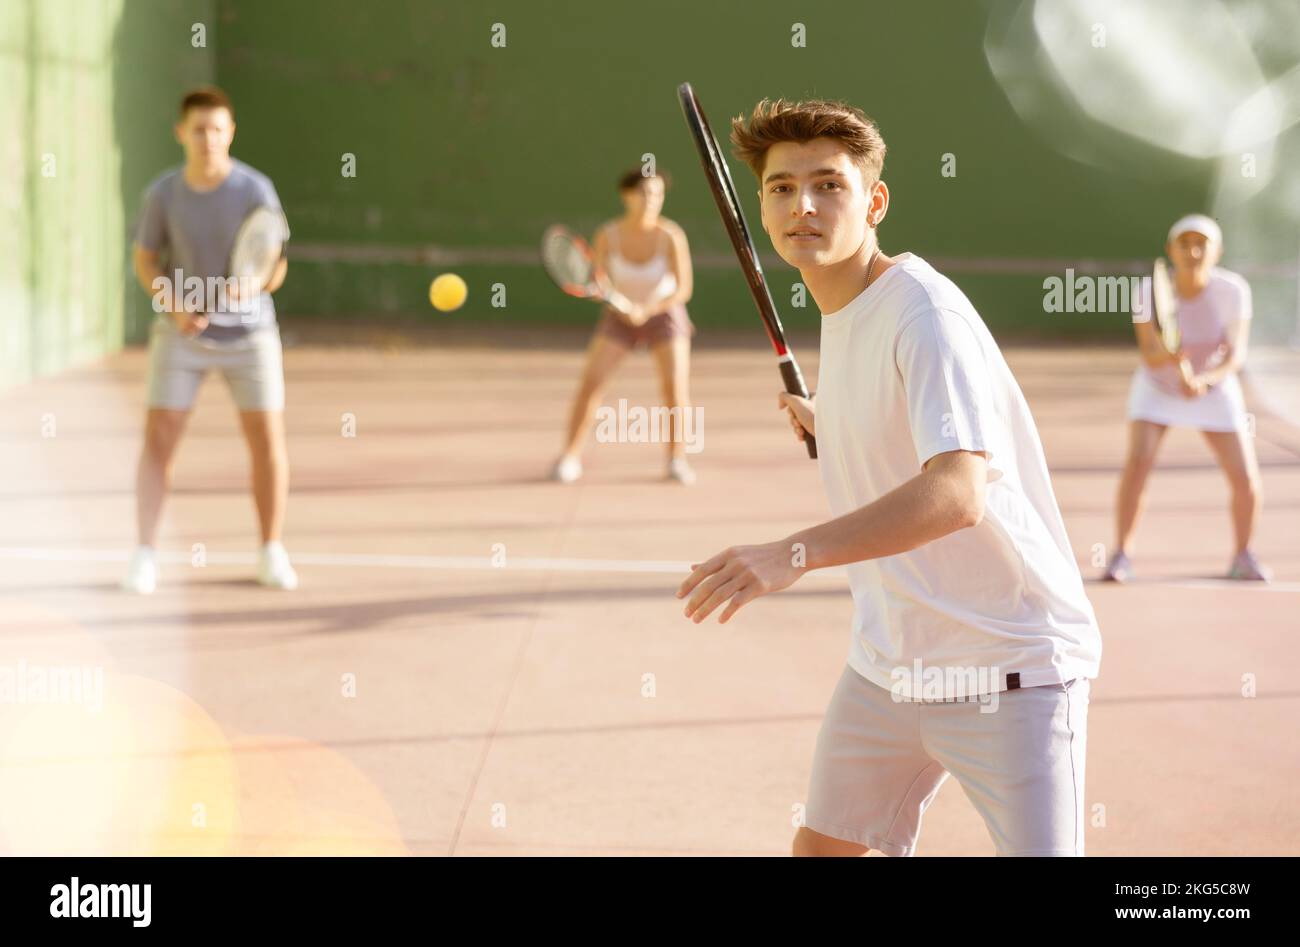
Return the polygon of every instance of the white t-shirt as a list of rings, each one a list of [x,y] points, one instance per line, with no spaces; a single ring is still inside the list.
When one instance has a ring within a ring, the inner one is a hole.
[[[1052,489],[1041,443],[1026,401],[990,333],[963,292],[921,258],[907,253],[842,310],[823,316],[816,422],[820,472],[835,517],[857,510],[914,477],[932,456],[957,449],[989,453],[989,479],[983,521],[906,553],[847,565],[856,612],[848,664],[862,676],[905,697],[933,697],[940,674],[946,699],[1008,689],[1008,675],[1017,674],[1021,688],[1098,675],[1101,639]]]

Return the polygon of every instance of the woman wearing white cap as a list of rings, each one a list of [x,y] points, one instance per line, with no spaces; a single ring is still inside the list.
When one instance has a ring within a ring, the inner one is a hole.
[[[1122,582],[1132,577],[1133,569],[1127,553],[1142,501],[1145,484],[1168,426],[1186,426],[1200,430],[1230,482],[1236,553],[1228,571],[1229,578],[1267,581],[1269,575],[1249,549],[1261,502],[1258,467],[1251,438],[1248,433],[1244,400],[1237,374],[1244,364],[1251,316],[1251,293],[1245,279],[1216,265],[1222,253],[1222,234],[1214,219],[1196,213],[1179,219],[1169,231],[1166,252],[1173,266],[1173,280],[1178,299],[1176,314],[1182,340],[1179,354],[1171,355],[1163,348],[1151,323],[1135,322],[1141,362],[1133,378],[1128,404],[1129,450],[1117,497],[1117,545],[1104,574],[1107,580]],[[1148,297],[1142,309],[1151,312]]]

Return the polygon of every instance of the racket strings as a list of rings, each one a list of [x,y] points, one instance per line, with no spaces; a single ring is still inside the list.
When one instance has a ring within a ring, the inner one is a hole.
[[[278,242],[272,240],[269,234],[254,232],[247,237],[232,258],[233,276],[251,276],[257,274],[273,256],[278,249]]]
[[[589,255],[573,237],[564,232],[548,232],[543,239],[542,250],[543,264],[554,280],[567,291],[581,291],[584,295],[588,293],[594,281],[594,265]]]
[[[285,232],[282,216],[269,208],[261,208],[251,214],[240,229],[231,252],[230,263],[231,276],[255,278],[265,283],[280,258]]]
[[[1171,354],[1178,351],[1181,339],[1176,313],[1177,305],[1177,295],[1167,267],[1162,259],[1155,264],[1151,281],[1152,306],[1155,325],[1164,346]]]

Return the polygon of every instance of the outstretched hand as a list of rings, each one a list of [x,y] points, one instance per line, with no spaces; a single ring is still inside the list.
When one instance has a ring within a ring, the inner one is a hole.
[[[802,564],[796,565],[802,554],[785,541],[758,545],[730,547],[701,564],[693,564],[691,574],[683,581],[676,594],[678,598],[690,596],[683,614],[698,624],[722,604],[728,603],[718,621],[724,624],[745,604],[763,595],[789,587],[806,571]]]

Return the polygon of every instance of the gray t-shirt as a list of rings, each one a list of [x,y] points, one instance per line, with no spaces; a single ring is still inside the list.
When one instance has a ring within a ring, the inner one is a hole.
[[[164,173],[147,188],[134,240],[142,249],[161,253],[161,267],[165,275],[177,281],[176,290],[179,295],[187,278],[227,278],[230,255],[239,226],[250,212],[263,205],[281,210],[280,200],[269,178],[241,161],[232,159],[232,171],[220,185],[207,193],[193,190],[185,181],[182,167]],[[255,303],[242,307],[232,301],[230,306],[208,310],[209,324],[201,336],[216,341],[233,341],[247,336],[255,329],[276,325],[275,306],[269,293],[263,292]],[[287,223],[284,236],[288,238]]]

